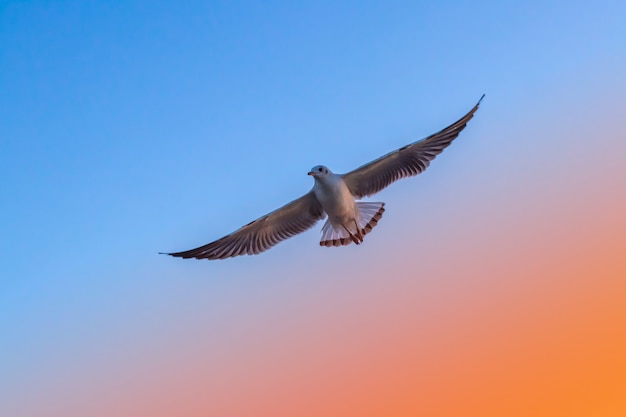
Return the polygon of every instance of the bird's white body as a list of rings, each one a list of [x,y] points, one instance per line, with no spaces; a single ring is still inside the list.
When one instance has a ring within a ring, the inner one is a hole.
[[[309,173],[316,180],[312,191],[328,218],[322,229],[322,238],[320,242],[320,246],[335,246],[346,245],[352,242],[359,244],[363,242],[363,238],[378,223],[384,211],[384,203],[369,203],[355,201],[355,197],[342,175],[335,174],[326,167],[321,165],[313,168]]]
[[[316,197],[327,215],[329,220],[336,229],[340,229],[345,226],[351,231],[356,232],[354,224],[359,215],[358,207],[354,197],[343,180],[341,176],[335,174],[328,170],[326,174],[315,176],[315,181],[313,190]],[[316,172],[314,168],[311,172]]]

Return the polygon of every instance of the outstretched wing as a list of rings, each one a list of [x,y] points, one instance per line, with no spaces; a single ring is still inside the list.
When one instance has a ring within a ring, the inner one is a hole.
[[[282,241],[310,228],[318,221],[322,219],[325,215],[321,205],[311,190],[310,192],[280,208],[248,224],[236,231],[218,240],[200,247],[186,251],[167,254],[175,257],[205,259],[223,259],[246,254],[251,255],[263,252]]]
[[[397,180],[419,174],[427,168],[432,160],[446,148],[461,132],[477,110],[484,94],[478,102],[465,116],[446,128],[424,139],[410,144],[389,153],[350,172],[343,175],[344,180],[349,189],[356,198],[360,198],[374,194],[380,191]]]

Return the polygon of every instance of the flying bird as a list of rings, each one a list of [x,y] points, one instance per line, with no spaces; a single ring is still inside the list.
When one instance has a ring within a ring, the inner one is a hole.
[[[311,228],[320,220],[329,217],[322,228],[320,245],[328,247],[362,243],[366,235],[377,225],[385,210],[385,202],[364,202],[355,200],[375,194],[397,180],[419,174],[427,168],[432,160],[446,148],[461,132],[477,110],[485,94],[465,116],[446,128],[425,138],[402,147],[345,174],[336,174],[322,164],[314,167],[307,173],[314,178],[314,186],[308,193],[278,209],[247,224],[236,231],[215,241],[191,250],[166,254],[176,257],[203,259],[222,259],[243,255],[254,255],[265,251],[282,241]]]

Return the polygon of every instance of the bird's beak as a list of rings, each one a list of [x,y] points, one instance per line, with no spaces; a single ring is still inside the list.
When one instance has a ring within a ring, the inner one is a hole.
[[[311,176],[315,176],[316,174],[314,172],[310,171],[307,175]]]

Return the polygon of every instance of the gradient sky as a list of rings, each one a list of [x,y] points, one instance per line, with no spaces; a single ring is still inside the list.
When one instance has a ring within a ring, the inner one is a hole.
[[[327,415],[390,416],[626,416],[626,140],[626,3],[622,1],[442,2],[323,2],[286,6],[283,2],[1,1],[0,8],[0,416],[19,417]],[[446,126],[467,112],[484,92],[482,107],[459,138],[419,177],[399,182],[371,199],[386,202],[386,215],[361,247],[319,248],[319,226],[260,255],[213,262],[176,259],[156,254],[193,248],[220,237],[308,191],[313,181],[305,173],[319,163],[341,173]]]

